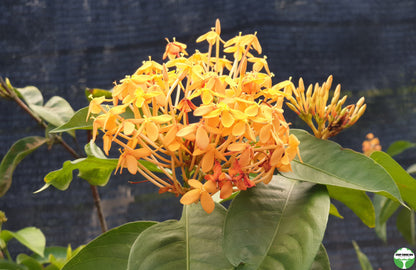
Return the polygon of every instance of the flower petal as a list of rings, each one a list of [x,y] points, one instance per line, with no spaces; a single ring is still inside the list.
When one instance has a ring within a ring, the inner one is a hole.
[[[198,189],[193,189],[184,194],[180,200],[181,203],[185,205],[188,205],[198,201],[201,195],[201,191]]]
[[[217,188],[216,184],[212,181],[207,181],[203,186],[203,187],[206,191],[210,193],[214,193],[217,192]]]
[[[149,139],[153,141],[156,141],[158,137],[159,133],[159,130],[157,126],[154,122],[145,122],[145,128],[146,134]]]
[[[124,128],[123,130],[124,134],[128,136],[132,134],[135,129],[135,124],[131,123],[133,122],[128,121],[124,121]]]
[[[207,132],[203,126],[199,126],[196,131],[196,144],[201,150],[205,150],[208,147],[209,143],[209,137]]]
[[[202,191],[201,194],[200,199],[202,208],[209,214],[214,210],[215,206],[215,204],[211,196],[206,191]]]
[[[227,111],[223,111],[221,115],[221,123],[222,123],[224,127],[229,128],[227,127],[231,127],[234,122],[234,118],[232,117],[231,113]]]
[[[247,148],[248,144],[246,143],[234,143],[230,144],[227,148],[229,151],[234,152],[241,152],[245,150]]]
[[[189,187],[190,186],[196,189],[202,189],[203,185],[200,181],[193,179],[192,179],[188,180]]]
[[[230,181],[226,181],[221,188],[220,194],[220,198],[222,199],[226,199],[232,195],[233,191],[233,187],[231,182]]]
[[[214,150],[210,150],[212,151],[209,151],[202,157],[201,164],[202,171],[206,173],[207,172],[211,170],[214,164],[214,157],[215,155]]]
[[[132,174],[136,174],[138,169],[137,164],[137,159],[132,155],[126,155],[126,159],[125,160],[128,171]]]
[[[233,127],[232,131],[232,135],[237,137],[242,135],[244,134],[246,129],[245,122],[241,121],[238,121]]]

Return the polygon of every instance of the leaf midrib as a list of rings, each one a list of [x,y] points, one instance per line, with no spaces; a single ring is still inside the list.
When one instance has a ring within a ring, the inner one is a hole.
[[[293,181],[287,195],[285,203],[283,207],[281,216],[271,239],[272,239],[269,244],[267,248],[267,252],[265,252],[262,260],[260,261],[259,266],[260,266],[265,259],[271,248],[273,243],[277,236],[279,232],[280,226],[282,222],[284,214],[289,203],[294,187],[298,182],[297,181]]]

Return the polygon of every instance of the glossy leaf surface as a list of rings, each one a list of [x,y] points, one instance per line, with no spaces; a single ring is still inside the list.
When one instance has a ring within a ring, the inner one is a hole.
[[[102,159],[90,156],[90,157],[78,159],[73,161],[65,161],[62,168],[58,170],[48,173],[45,177],[45,181],[47,185],[52,185],[56,188],[62,190],[66,190],[69,186],[73,178],[73,170],[79,170],[78,176],[83,179],[88,181],[92,185],[97,185],[102,186],[106,185],[111,175],[113,170],[116,168],[118,161],[117,159]]]
[[[375,194],[373,198],[373,203],[375,211],[376,217],[376,222],[375,231],[378,237],[384,241],[385,243],[387,240],[387,230],[386,232],[387,221],[393,214],[398,208],[400,204],[385,197],[377,194]]]
[[[138,237],[131,250],[128,266],[128,270],[153,269],[161,270],[184,269],[195,269],[208,270],[233,269],[232,265],[227,261],[221,248],[222,231],[226,210],[217,203],[214,210],[211,214],[207,214],[198,202],[198,204],[184,206],[181,219],[179,221],[173,220],[166,221],[153,226],[144,232]]]
[[[416,146],[416,144],[408,141],[400,140],[398,141],[396,141],[390,145],[386,152],[388,155],[393,156],[397,155],[405,151],[406,150]]]
[[[44,234],[37,228],[33,227],[27,227],[21,230],[14,232],[7,230],[1,230],[0,237],[6,242],[7,242],[14,238],[22,244],[37,254],[43,257],[44,256],[44,252],[46,241]]]
[[[416,235],[415,237],[416,232],[415,221],[415,212],[403,207],[399,212],[397,216],[396,224],[397,228],[399,231],[410,245],[415,245],[416,241]]]
[[[44,101],[43,98],[41,91],[36,87],[34,86],[27,86],[23,88],[15,88],[19,95],[29,106],[34,105],[42,106]]]
[[[329,258],[327,253],[325,247],[321,244],[317,254],[311,267],[310,270],[331,270]]]
[[[375,227],[375,214],[374,207],[371,200],[368,196],[364,191],[345,188],[338,187],[334,186],[327,186],[330,197],[343,203],[355,213],[362,221],[366,225],[371,228]]]
[[[394,180],[400,190],[401,196],[406,203],[414,210],[416,210],[416,180],[411,176],[390,156],[383,152],[377,151],[372,153],[370,157],[376,161],[379,164],[385,168],[385,169],[391,176]]]
[[[116,228],[112,229],[98,237],[89,243],[74,256],[63,268],[63,270],[88,270],[92,269],[109,270],[126,270],[128,259],[131,247],[136,239],[143,231],[156,224],[156,222],[146,221],[142,221],[140,222],[136,222],[128,223]]]
[[[341,187],[379,193],[395,200],[402,202],[400,192],[394,181],[384,168],[369,158],[364,155],[348,149],[344,149],[338,144],[328,140],[323,140],[316,138],[305,131],[301,130],[290,130],[300,141],[300,152],[303,162],[295,160],[292,163],[293,172],[281,173],[286,177],[291,179]]]
[[[239,269],[286,269],[309,270],[314,260],[322,241],[328,218],[330,203],[329,196],[325,187],[307,182],[293,181],[279,176],[273,178],[269,185],[259,184],[254,188],[240,192],[231,204],[227,215],[224,227],[224,252],[231,263]]]
[[[67,122],[50,131],[52,133],[58,133],[76,130],[79,129],[86,130],[90,130],[92,129],[93,119],[91,118],[87,120],[88,111],[88,107],[84,107],[76,112],[74,114]]]
[[[34,136],[21,139],[15,142],[3,158],[0,164],[0,197],[4,195],[10,187],[12,180],[13,173],[19,163],[29,154],[47,142],[49,140],[43,137]]]
[[[56,126],[60,126],[67,122],[74,115],[74,111],[68,102],[64,99],[62,97],[54,96],[43,106],[31,104],[30,108],[43,119],[50,124]]]

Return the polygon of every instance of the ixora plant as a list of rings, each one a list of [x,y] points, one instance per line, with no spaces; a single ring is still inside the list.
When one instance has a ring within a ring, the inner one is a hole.
[[[330,269],[329,259],[322,242],[329,214],[342,217],[330,200],[339,201],[347,206],[369,227],[375,227],[377,213],[367,192],[375,193],[409,211],[416,209],[416,181],[397,173],[397,162],[377,150],[369,157],[342,147],[328,139],[355,123],[367,109],[363,98],[353,105],[344,106],[347,96],[340,98],[340,86],[336,87],[330,99],[332,76],[324,84],[306,87],[301,79],[297,87],[290,79],[273,85],[266,57],[260,57],[262,50],[256,34],[239,35],[227,41],[220,39],[220,24],[218,20],[214,28],[196,40],[208,42],[208,52],[197,51],[188,57],[186,45],[176,41],[168,42],[163,58],[167,62],[160,64],[151,60],[146,61],[131,75],[116,83],[112,91],[90,90],[90,105],[74,113],[68,104],[56,97],[44,104],[39,91],[33,87],[15,88],[7,81],[2,83],[2,95],[21,102],[39,123],[47,123],[48,137],[24,139],[14,145],[0,166],[3,195],[10,185],[12,172],[22,158],[42,144],[56,142],[63,144],[68,151],[73,151],[62,139],[63,132],[74,136],[74,130],[85,129],[90,130],[92,139],[85,147],[86,157],[75,156],[76,160],[65,162],[62,169],[49,173],[45,178],[45,185],[39,192],[50,186],[63,190],[69,187],[74,169],[93,187],[106,185],[113,171],[139,174],[158,187],[161,193],[167,192],[175,194],[183,205],[182,217],[178,220],[168,220],[163,222],[139,221],[129,223],[106,232],[66,259],[63,269],[249,269]],[[290,128],[284,117],[284,103],[311,127],[314,136],[303,130]],[[102,150],[93,142],[102,138]],[[231,55],[232,61],[222,56],[222,52]],[[108,158],[117,150],[119,158]],[[227,209],[222,202],[232,200]]]

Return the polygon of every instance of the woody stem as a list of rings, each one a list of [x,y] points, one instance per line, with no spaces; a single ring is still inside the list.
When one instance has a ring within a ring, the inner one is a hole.
[[[18,105],[20,107],[35,120],[35,122],[42,126],[45,130],[49,126],[28,107],[18,96],[13,89],[10,88],[0,76],[0,84],[5,90],[10,98],[14,100]],[[101,206],[99,194],[96,186],[90,185],[92,191],[95,204],[97,209],[102,231],[104,232],[108,229],[104,219]],[[74,158],[81,158],[81,155],[76,152],[72,147],[68,145],[60,135],[56,134],[48,134],[56,141],[60,143]]]

